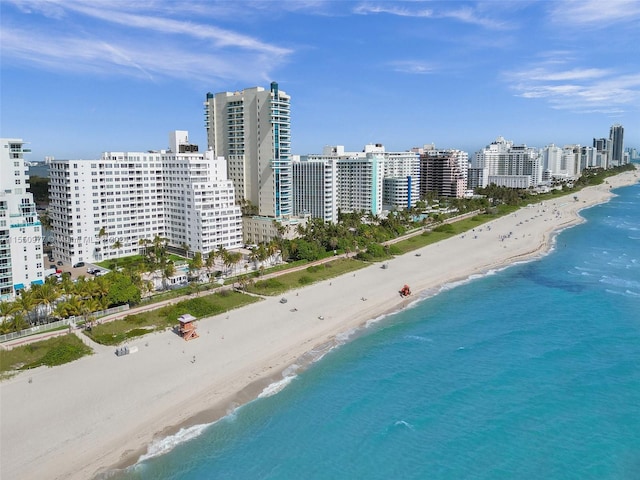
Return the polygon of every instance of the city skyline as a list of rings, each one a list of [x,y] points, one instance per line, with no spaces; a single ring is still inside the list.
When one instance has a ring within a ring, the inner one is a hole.
[[[325,144],[344,145],[350,150],[359,150],[367,143],[382,143],[392,152],[433,143],[439,148],[458,148],[473,154],[500,136],[534,147],[572,143],[591,145],[593,138],[606,137],[613,123],[625,127],[624,147],[640,147],[640,70],[633,60],[640,35],[635,27],[640,16],[640,1],[479,2],[329,2],[184,2],[156,1],[130,5],[119,1],[9,1],[1,6],[2,136],[22,138],[33,151],[27,160],[96,158],[108,150],[140,151],[163,147],[167,131],[188,129],[192,143],[207,146],[202,106],[207,92],[235,91],[276,81],[291,97],[291,150],[293,154],[319,153]]]

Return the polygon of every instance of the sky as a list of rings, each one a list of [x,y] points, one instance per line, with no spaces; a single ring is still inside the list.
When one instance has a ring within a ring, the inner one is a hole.
[[[209,1],[165,0],[0,0],[0,137],[22,138],[33,151],[27,160],[42,161],[46,155],[61,159],[96,159],[105,151],[142,151],[167,148],[170,130],[188,130],[190,141],[206,149],[203,103],[207,94],[260,86],[267,89],[273,80],[291,97],[292,154],[321,153],[324,145],[344,145],[346,151],[359,151],[369,143],[382,143],[388,151],[403,151],[428,144],[467,151],[471,155],[499,137],[529,146],[577,144],[592,146],[593,138],[608,137],[611,124],[624,125],[625,147],[640,147],[640,0],[467,1],[245,0]]]

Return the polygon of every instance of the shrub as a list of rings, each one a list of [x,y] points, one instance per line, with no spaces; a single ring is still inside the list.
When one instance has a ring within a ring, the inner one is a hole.
[[[442,224],[434,229],[435,232],[446,233],[454,233],[455,231],[453,225],[449,224]]]
[[[48,350],[42,358],[22,368],[25,369],[34,368],[43,365],[50,367],[64,364],[78,359],[92,352],[90,348],[78,340],[79,343],[59,343]]]
[[[313,278],[307,275],[303,275],[298,279],[298,283],[301,285],[308,285],[312,283],[313,283]]]

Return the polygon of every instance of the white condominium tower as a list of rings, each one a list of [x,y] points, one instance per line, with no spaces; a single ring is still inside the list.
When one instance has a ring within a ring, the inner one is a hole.
[[[325,146],[322,154],[313,154],[301,156],[300,161],[294,163],[294,195],[295,213],[308,213],[312,216],[322,218],[326,221],[337,221],[337,209],[347,212],[361,211],[378,215],[386,211],[413,207],[419,199],[420,164],[418,155],[414,152],[386,152],[383,144],[367,144],[360,152],[345,152],[343,145]],[[335,206],[329,206],[330,200]]]
[[[337,182],[337,160],[335,156],[312,155],[306,155],[292,161],[293,185],[293,214],[300,216],[309,215],[314,218],[321,218],[326,222],[334,223],[338,221]]]
[[[55,257],[71,264],[78,262],[93,262],[141,253],[141,239],[153,240],[156,236],[167,239],[171,246],[208,253],[221,245],[227,249],[239,248],[242,243],[241,214],[240,207],[235,205],[233,183],[227,179],[225,159],[214,157],[213,151],[199,153],[197,145],[189,144],[187,131],[175,131],[169,134],[169,150],[138,152],[105,152],[100,160],[55,160],[51,162],[49,193]]]
[[[204,104],[208,146],[213,149],[216,155],[227,158],[229,178],[234,181],[237,203],[249,202],[256,207],[259,215],[279,219],[290,216],[293,210],[292,197],[292,177],[290,151],[291,145],[290,120],[290,97],[284,92],[280,90],[276,82],[272,82],[269,90],[259,87],[248,88],[237,92],[208,93]]]
[[[543,164],[544,174],[552,179],[574,179],[579,176],[580,168],[580,146],[576,145],[566,145],[561,148],[553,144],[544,147],[541,152]]]
[[[33,284],[43,284],[44,263],[41,225],[37,214],[32,192],[28,192],[29,181],[23,155],[31,150],[24,148],[24,140],[15,138],[1,138],[0,166],[2,173],[0,177],[0,300],[4,301],[14,299],[16,292]]]
[[[480,168],[488,168],[489,183],[512,188],[526,188],[539,185],[542,181],[542,160],[538,151],[525,145],[514,145],[512,141],[508,141],[499,136],[495,141],[480,151],[475,153],[473,167]]]

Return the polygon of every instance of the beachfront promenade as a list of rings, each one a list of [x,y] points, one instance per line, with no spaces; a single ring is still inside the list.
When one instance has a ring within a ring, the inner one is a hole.
[[[542,254],[549,250],[554,232],[580,222],[579,210],[607,200],[612,195],[610,189],[639,182],[637,172],[626,172],[608,179],[608,183],[583,189],[577,202],[570,196],[557,198],[491,221],[476,229],[390,260],[385,270],[377,264],[290,292],[286,305],[274,297],[216,316],[199,320],[199,339],[187,342],[167,331],[150,334],[137,341],[138,353],[117,357],[110,349],[55,368],[40,368],[19,374],[1,384],[2,422],[0,458],[0,478],[25,479],[87,479],[114,466],[135,462],[153,440],[174,433],[181,427],[211,422],[254,398],[269,384],[282,379],[282,372],[314,351],[316,356],[344,340],[346,333],[362,327],[380,315],[409,306],[412,301],[437,292],[443,285]],[[409,284],[414,294],[404,299],[397,292],[405,284]]]

